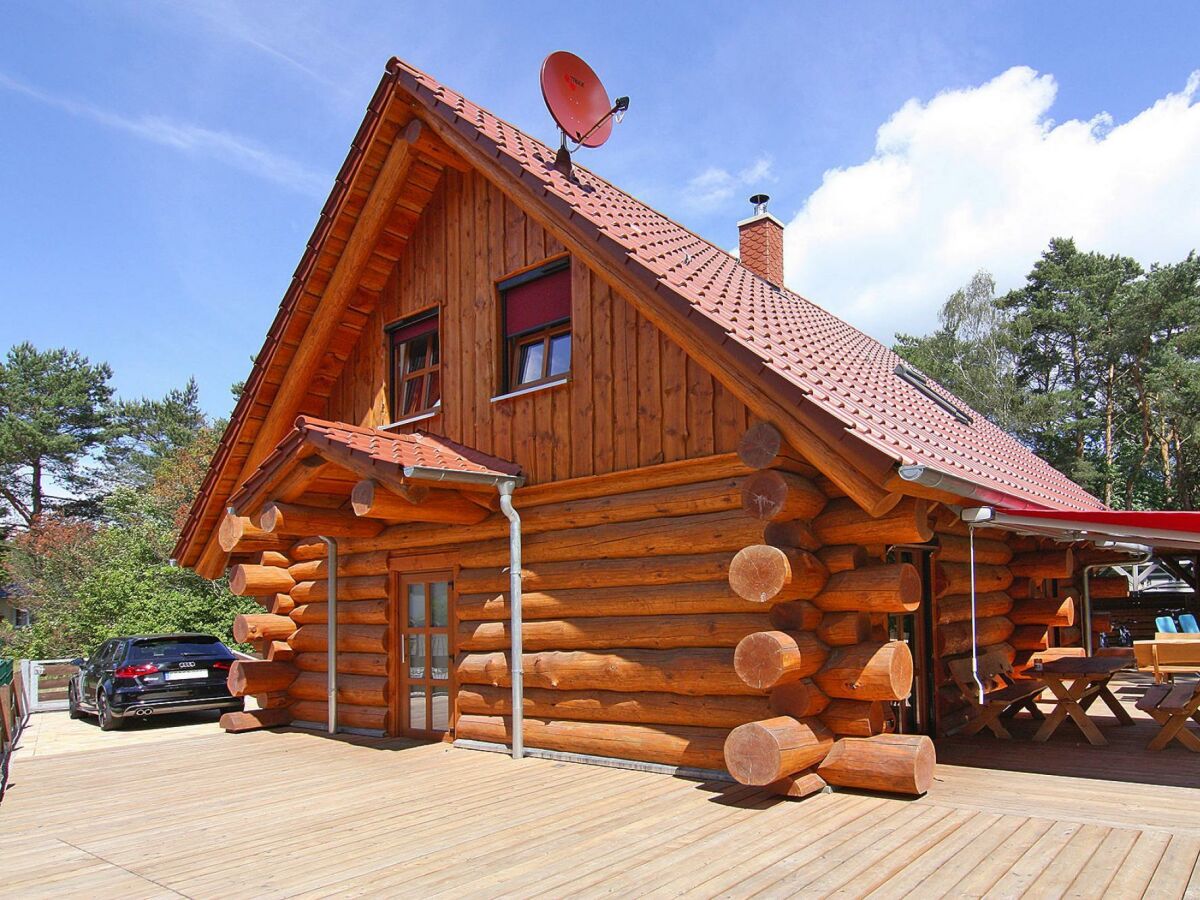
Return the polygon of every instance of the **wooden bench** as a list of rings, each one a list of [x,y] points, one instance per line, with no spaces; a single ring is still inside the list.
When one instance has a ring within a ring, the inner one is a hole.
[[[1011,735],[1000,720],[1002,716],[1009,718],[1025,707],[1035,719],[1043,719],[1044,715],[1036,706],[1035,700],[1045,687],[1042,682],[1030,679],[1015,679],[1010,661],[1004,655],[994,650],[979,655],[977,665],[978,677],[984,688],[982,703],[973,672],[972,657],[948,660],[948,668],[955,683],[972,706],[973,716],[961,733],[970,736],[988,727],[998,738],[1010,739]]]
[[[1200,738],[1185,727],[1190,718],[1200,722],[1200,681],[1194,683],[1160,684],[1151,687],[1137,703],[1136,708],[1149,714],[1161,727],[1159,732],[1148,745],[1149,750],[1162,750],[1173,740],[1179,740],[1185,747],[1194,752],[1200,752]]]
[[[1171,635],[1166,638],[1157,638],[1153,641],[1135,641],[1134,646],[1135,656],[1139,670],[1152,673],[1156,682],[1173,681],[1175,674],[1200,674],[1200,639],[1191,635]]]

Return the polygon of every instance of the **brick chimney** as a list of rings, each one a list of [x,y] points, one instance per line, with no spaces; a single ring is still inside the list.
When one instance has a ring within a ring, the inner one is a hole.
[[[782,286],[784,277],[783,256],[783,240],[784,226],[781,221],[766,211],[769,196],[765,194],[756,194],[749,199],[754,206],[754,215],[738,223],[740,261],[751,271],[775,285]]]

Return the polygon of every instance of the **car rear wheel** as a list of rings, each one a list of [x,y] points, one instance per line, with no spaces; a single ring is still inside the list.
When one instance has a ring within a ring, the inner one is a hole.
[[[79,707],[77,691],[73,683],[68,686],[68,711],[70,719],[81,719],[84,715]]]
[[[124,720],[114,715],[109,705],[108,701],[104,692],[100,691],[97,696],[97,706],[98,714],[101,730],[106,731],[118,730],[123,726]]]

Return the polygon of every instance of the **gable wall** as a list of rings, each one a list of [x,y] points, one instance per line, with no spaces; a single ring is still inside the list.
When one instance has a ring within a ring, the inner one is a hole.
[[[491,398],[499,392],[499,314],[495,284],[508,275],[564,251],[560,244],[484,178],[447,169],[424,215],[333,390],[326,417],[371,426],[388,423],[385,325],[437,304],[441,304],[443,413],[415,426],[522,464],[530,483],[541,483],[732,451],[750,421],[747,408],[580,262],[573,259],[572,378],[569,384],[492,404]]]

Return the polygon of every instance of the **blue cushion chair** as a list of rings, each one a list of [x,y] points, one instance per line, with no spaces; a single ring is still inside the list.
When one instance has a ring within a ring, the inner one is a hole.
[[[1172,616],[1161,616],[1156,618],[1156,627],[1158,632],[1163,633],[1178,633],[1178,629]]]
[[[1179,621],[1180,631],[1184,633],[1200,634],[1200,624],[1197,623],[1196,617],[1191,613],[1179,615]]]

